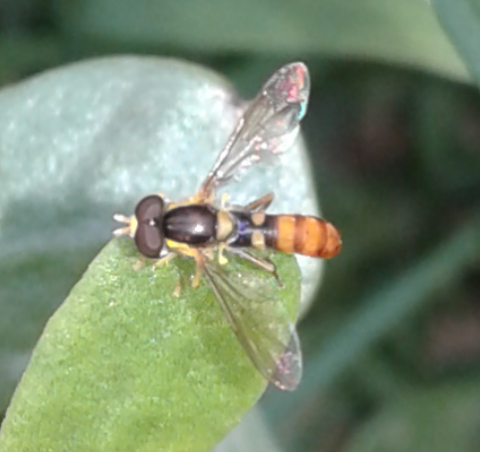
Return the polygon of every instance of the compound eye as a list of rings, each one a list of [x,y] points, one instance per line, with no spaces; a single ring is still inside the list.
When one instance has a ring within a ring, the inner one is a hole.
[[[164,201],[160,196],[156,195],[151,195],[142,199],[138,204],[135,210],[135,215],[139,224],[143,223],[154,224],[160,224],[163,215],[164,209]]]
[[[162,249],[164,242],[163,236],[157,226],[146,223],[138,223],[134,239],[137,247],[141,254],[142,254],[148,258],[158,258]]]

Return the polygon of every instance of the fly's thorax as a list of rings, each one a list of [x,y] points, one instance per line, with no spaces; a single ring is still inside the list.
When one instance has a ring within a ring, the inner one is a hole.
[[[170,209],[164,216],[163,221],[163,230],[167,239],[177,242],[193,246],[201,246],[216,241],[217,220],[216,209],[207,204],[191,204]]]

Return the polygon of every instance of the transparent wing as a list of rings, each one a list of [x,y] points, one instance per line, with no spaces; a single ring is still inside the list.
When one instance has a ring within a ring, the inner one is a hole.
[[[293,143],[299,131],[299,124],[306,112],[310,87],[308,68],[302,62],[295,62],[282,67],[271,76],[251,103],[247,109],[202,185],[201,192],[208,195],[216,188],[224,184],[242,173],[245,168],[268,155],[277,154],[287,150]]]
[[[295,328],[283,306],[279,292],[281,290],[272,276],[272,281],[259,282],[258,269],[253,269],[247,272],[232,268],[231,264],[224,266],[220,265],[217,261],[206,258],[204,276],[215,295],[230,325],[248,356],[259,371],[267,380],[283,390],[294,390],[301,379],[302,371],[302,358],[299,341]]]

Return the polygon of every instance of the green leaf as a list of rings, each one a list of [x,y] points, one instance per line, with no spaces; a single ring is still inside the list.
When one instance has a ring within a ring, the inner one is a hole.
[[[255,403],[265,389],[266,383],[249,360],[235,337],[205,281],[196,290],[190,286],[188,277],[194,270],[193,260],[178,259],[160,269],[149,263],[137,270],[138,254],[131,240],[113,240],[96,258],[68,298],[48,323],[8,410],[0,438],[0,451],[59,450],[80,451],[208,451],[228,432]],[[281,289],[271,275],[243,262],[231,259],[228,266],[232,272],[241,272],[246,280],[270,282],[277,306],[285,305],[293,321],[297,314],[300,285],[299,273],[293,257],[279,253],[272,256],[285,286]],[[180,298],[172,294],[179,280],[183,282]]]
[[[431,0],[434,6],[440,20],[466,65],[474,79],[480,84],[480,49],[478,44],[480,41],[480,4],[474,0],[457,0],[454,2],[447,0]]]
[[[94,60],[48,72],[0,92],[0,250],[0,411],[5,409],[33,348],[47,320],[79,279],[88,264],[110,238],[115,225],[112,219],[114,213],[130,213],[141,196],[161,190],[174,200],[194,193],[240,116],[239,100],[229,83],[214,73],[198,66],[170,59],[129,57]],[[317,208],[308,162],[303,145],[300,140],[281,160],[279,165],[254,169],[241,182],[229,188],[232,202],[241,204],[272,190],[277,194],[272,211],[316,213]],[[303,264],[302,291],[307,295],[312,293],[318,281],[318,262]]]
[[[154,1],[148,0],[88,0],[74,3],[57,2],[66,32],[77,34],[77,43],[89,38],[98,45],[99,38],[112,43],[134,43],[164,48],[182,49],[189,54],[250,53],[268,55],[282,55],[286,58],[309,58],[319,55],[327,55],[384,61],[430,71],[459,80],[469,80],[468,74],[439,25],[431,8],[425,0],[355,0],[282,1],[262,0],[240,0],[225,2],[221,0],[189,0],[180,2],[173,0]]]

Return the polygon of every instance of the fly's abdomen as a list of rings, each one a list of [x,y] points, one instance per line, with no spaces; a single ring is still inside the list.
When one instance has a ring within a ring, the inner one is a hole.
[[[341,241],[340,234],[334,226],[322,219],[310,216],[296,215],[268,215],[263,212],[230,212],[235,221],[236,226],[232,237],[229,241],[230,246],[238,247],[271,248],[287,253],[296,253],[315,257],[330,258],[336,255],[341,249]]]
[[[316,217],[299,215],[271,215],[270,223],[275,229],[275,238],[271,244],[272,248],[288,253],[296,253],[306,255],[313,257],[330,258],[334,256],[340,251],[342,243],[338,230],[331,224],[322,219]]]

